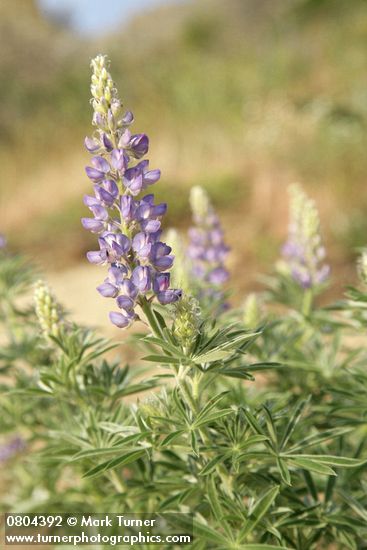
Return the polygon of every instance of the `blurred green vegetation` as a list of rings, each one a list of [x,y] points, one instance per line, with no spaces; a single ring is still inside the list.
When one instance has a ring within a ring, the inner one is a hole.
[[[63,27],[46,20],[33,0],[3,0],[0,6],[0,146],[2,177],[0,183],[1,208],[6,212],[4,226],[19,247],[22,242],[41,253],[45,249],[55,260],[56,254],[44,246],[44,234],[51,235],[62,261],[79,258],[90,242],[79,227],[79,217],[84,211],[81,198],[88,185],[83,174],[82,139],[90,132],[89,83],[89,59],[99,51],[107,53],[112,61],[112,72],[126,105],[135,112],[137,130],[150,134],[152,162],[162,167],[164,176],[158,194],[169,200],[171,213],[168,223],[187,224],[187,186],[201,184],[207,187],[228,223],[228,231],[241,247],[235,265],[250,261],[255,268],[263,267],[276,257],[278,244],[284,235],[286,222],[286,184],[299,180],[318,201],[332,254],[340,265],[348,265],[354,256],[354,248],[367,242],[367,218],[364,209],[366,198],[367,144],[367,2],[362,0],[204,0],[163,7],[141,15],[119,32],[94,39],[82,40]],[[21,213],[30,204],[31,215]]]

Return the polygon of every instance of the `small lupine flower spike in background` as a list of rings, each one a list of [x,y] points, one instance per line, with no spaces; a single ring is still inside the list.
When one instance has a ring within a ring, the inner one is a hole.
[[[0,445],[0,464],[5,462],[13,457],[17,454],[24,450],[26,446],[24,440],[20,436],[16,436],[12,438],[12,439],[5,443]]]
[[[263,319],[264,315],[263,308],[263,304],[259,296],[255,293],[250,293],[246,298],[243,305],[243,321],[246,328],[250,329],[254,329],[258,327]]]
[[[367,285],[367,250],[363,250],[358,260],[358,271],[359,277],[361,281],[365,285]]]
[[[221,308],[226,308],[227,304],[223,303],[223,284],[229,279],[229,273],[225,267],[224,262],[228,254],[229,250],[224,241],[224,237],[220,222],[215,212],[208,196],[205,190],[199,186],[196,186],[191,189],[190,200],[194,225],[189,230],[189,238],[188,255],[191,260],[193,284],[198,287],[198,297],[200,302],[211,304],[221,304]]]
[[[83,218],[82,223],[85,228],[99,235],[99,250],[88,252],[87,257],[91,263],[108,265],[108,276],[97,289],[102,296],[115,299],[119,310],[110,313],[110,321],[121,329],[130,326],[137,318],[136,305],[145,306],[155,298],[163,305],[175,302],[181,298],[181,290],[170,288],[170,270],[174,260],[170,247],[160,240],[161,232],[161,220],[167,209],[166,203],[154,204],[154,194],[147,194],[138,200],[137,196],[160,179],[160,169],[149,170],[149,160],[141,160],[148,151],[150,139],[144,134],[132,134],[130,128],[134,118],[130,111],[123,112],[122,105],[111,77],[108,71],[108,63],[105,56],[99,55],[91,62],[93,72],[91,88],[94,113],[93,124],[96,128],[94,135],[85,139],[85,146],[92,155],[91,166],[86,167],[86,172],[93,184],[94,196],[86,196],[84,202],[93,214],[93,218]]]
[[[47,340],[51,335],[56,337],[60,335],[60,330],[63,323],[62,318],[61,306],[60,306],[47,285],[40,279],[35,285],[34,295],[35,309],[38,320],[43,334]]]
[[[290,219],[288,235],[288,239],[282,249],[283,258],[285,259],[286,269],[295,282],[304,289],[315,289],[327,281],[330,271],[329,266],[324,263],[325,255],[325,249],[322,243],[320,232],[320,222],[318,213],[314,201],[309,198],[299,186],[295,185],[290,188],[291,199],[290,204]]]
[[[5,249],[7,245],[7,240],[5,236],[6,235],[4,235],[0,233],[0,250]]]

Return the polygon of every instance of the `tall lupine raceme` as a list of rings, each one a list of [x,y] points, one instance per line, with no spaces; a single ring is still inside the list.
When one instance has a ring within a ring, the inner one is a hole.
[[[309,198],[300,187],[295,185],[290,188],[291,199],[290,204],[290,219],[288,235],[288,239],[282,249],[282,254],[285,261],[285,266],[286,270],[296,283],[304,289],[314,289],[323,283],[328,279],[330,271],[329,267],[324,261],[326,255],[320,233],[320,222],[318,213],[314,201]]]
[[[225,244],[223,231],[218,217],[215,212],[208,196],[204,189],[198,186],[196,186],[191,189],[190,200],[194,224],[189,230],[189,244],[187,252],[191,262],[191,269],[193,281],[196,282],[199,289],[199,298],[214,303],[221,303],[221,307],[227,307],[227,304],[223,304],[223,285],[228,279],[229,275],[224,263],[229,251],[229,247]]]
[[[149,170],[149,160],[141,160],[149,150],[149,138],[144,134],[132,134],[130,128],[134,118],[130,111],[123,112],[122,105],[111,77],[108,71],[108,64],[105,56],[99,55],[91,63],[93,71],[91,88],[94,113],[93,124],[96,129],[93,137],[85,139],[85,146],[92,155],[91,166],[86,167],[86,172],[93,184],[94,196],[87,195],[83,200],[92,213],[94,218],[83,218],[82,223],[85,228],[98,235],[99,250],[87,252],[87,257],[90,263],[108,265],[108,276],[97,289],[103,297],[115,298],[119,311],[110,312],[110,322],[121,328],[127,327],[137,320],[136,305],[145,306],[155,297],[163,305],[179,301],[182,290],[170,288],[170,270],[174,259],[169,246],[160,240],[161,232],[161,220],[167,209],[166,203],[154,204],[154,194],[147,194],[139,198],[140,194],[160,179],[160,169]]]

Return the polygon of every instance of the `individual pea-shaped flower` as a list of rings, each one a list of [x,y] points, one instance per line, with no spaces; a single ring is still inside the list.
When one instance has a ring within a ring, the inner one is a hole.
[[[158,181],[160,177],[160,171],[156,169],[150,170],[148,160],[143,158],[149,148],[149,138],[144,134],[132,134],[130,128],[134,118],[130,111],[123,113],[121,101],[118,97],[116,88],[108,71],[108,65],[104,56],[97,56],[92,62],[93,70],[91,88],[92,95],[94,135],[85,139],[85,146],[92,155],[91,165],[86,168],[86,173],[93,183],[94,196],[88,195],[84,198],[84,202],[94,216],[82,219],[82,223],[85,228],[98,235],[99,250],[89,251],[86,256],[91,263],[109,266],[107,279],[96,288],[102,296],[115,299],[119,311],[111,312],[110,317],[111,322],[121,328],[129,327],[138,317],[136,307],[149,303],[155,298],[162,304],[172,303],[180,298],[181,291],[169,288],[169,276],[164,279],[158,279],[160,273],[168,271],[172,266],[174,257],[170,254],[171,248],[161,241],[161,221],[167,209],[166,203],[154,204],[154,194],[149,194],[139,198],[141,192]]]

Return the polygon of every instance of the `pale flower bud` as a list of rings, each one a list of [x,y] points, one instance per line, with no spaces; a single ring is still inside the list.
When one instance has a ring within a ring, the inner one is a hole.
[[[42,331],[45,338],[49,339],[50,335],[57,337],[60,333],[60,330],[63,323],[62,318],[61,308],[47,285],[43,281],[39,280],[35,285],[34,297],[36,314]]]

